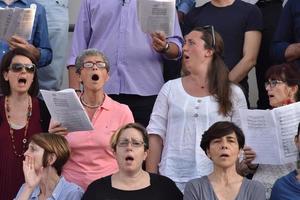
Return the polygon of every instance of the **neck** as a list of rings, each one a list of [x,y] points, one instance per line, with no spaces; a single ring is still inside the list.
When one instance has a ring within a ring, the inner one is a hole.
[[[199,88],[208,88],[208,81],[206,73],[207,74],[206,72],[203,72],[201,73],[196,74],[192,73],[188,76],[189,78],[193,83],[193,84]]]
[[[31,96],[27,93],[17,93],[13,92],[8,96],[12,102],[20,102],[27,101],[29,96]],[[18,104],[13,104],[16,105]]]
[[[96,93],[92,91],[87,90],[86,92],[85,90],[81,97],[81,100],[83,104],[87,104],[84,106],[89,107],[98,107],[102,105],[104,101],[105,96],[104,92],[96,92]]]
[[[225,7],[233,4],[235,0],[211,0],[211,2],[214,6],[219,7]]]
[[[57,174],[55,169],[51,167],[48,167],[43,170],[43,175],[41,181],[39,185],[40,189],[40,193],[45,197],[50,197],[52,194],[59,181],[60,177]]]
[[[3,0],[7,5],[11,5],[15,0]]]
[[[125,182],[129,184],[135,183],[136,181],[141,179],[141,177],[143,177],[147,172],[143,171],[145,170],[139,169],[138,171],[130,173],[126,172],[124,172],[121,170],[115,174],[118,178],[120,180],[125,183]]]
[[[209,175],[209,179],[213,182],[218,182],[225,185],[229,184],[238,180],[242,180],[244,178],[237,173],[235,165],[234,166],[227,168],[223,168],[215,166],[214,165],[214,170],[212,174]]]

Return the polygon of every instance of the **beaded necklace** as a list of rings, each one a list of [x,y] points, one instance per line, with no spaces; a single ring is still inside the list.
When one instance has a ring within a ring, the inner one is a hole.
[[[29,95],[28,100],[28,106],[26,123],[23,137],[22,144],[22,150],[21,154],[18,153],[16,149],[15,142],[14,131],[11,125],[10,118],[10,112],[9,99],[6,95],[5,100],[5,108],[6,116],[9,127],[9,132],[12,144],[12,149],[14,154],[18,157],[22,157],[26,149],[27,139],[27,134],[29,122],[30,118],[32,114],[32,107],[31,98]]]
[[[104,98],[102,102],[102,103],[95,105],[90,105],[85,102],[83,98],[83,95],[81,95],[80,98],[81,103],[88,108],[94,109],[97,108],[103,104],[104,100]],[[105,99],[105,96],[104,97]]]

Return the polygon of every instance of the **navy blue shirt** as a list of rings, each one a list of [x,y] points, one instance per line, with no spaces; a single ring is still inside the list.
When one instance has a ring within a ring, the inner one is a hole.
[[[272,45],[271,52],[271,56],[274,61],[275,62],[279,64],[285,62],[285,52],[288,46],[291,44],[300,42],[300,1],[298,0],[288,0],[282,11],[280,19],[278,23],[277,29],[275,33]],[[298,59],[298,63],[300,63],[300,59]]]
[[[287,175],[282,177],[276,181],[272,189],[270,200],[299,200],[300,198],[300,181],[296,179],[297,173],[296,169]],[[288,0],[290,1],[292,0]]]
[[[34,23],[31,38],[28,42],[35,46],[35,47],[39,49],[40,53],[40,57],[38,65],[38,67],[41,67],[46,66],[51,63],[52,57],[52,52],[49,41],[48,36],[48,29],[46,17],[46,13],[44,7],[37,3],[33,0],[18,0],[12,3],[11,5],[7,6],[6,3],[1,0],[0,1],[0,8],[7,8],[5,7],[13,8],[17,7],[22,8],[29,8],[31,4],[35,4],[37,5]],[[0,60],[4,54],[8,51],[9,51],[9,46],[7,42],[5,41],[1,41],[0,39]]]

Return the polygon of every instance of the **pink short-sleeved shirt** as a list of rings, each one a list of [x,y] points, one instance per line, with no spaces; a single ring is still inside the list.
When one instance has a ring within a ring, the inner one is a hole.
[[[81,131],[69,133],[66,137],[69,143],[71,150],[71,157],[65,165],[63,169],[63,175],[68,181],[73,182],[80,186],[85,190],[92,181],[111,174],[118,170],[118,166],[110,147],[110,139],[113,133],[121,126],[134,121],[131,111],[126,105],[116,102],[106,95],[102,106],[98,108],[93,117],[92,122],[94,129],[93,131]]]

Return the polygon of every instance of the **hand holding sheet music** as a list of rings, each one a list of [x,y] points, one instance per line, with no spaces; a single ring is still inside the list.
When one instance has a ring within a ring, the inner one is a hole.
[[[295,162],[297,157],[297,150],[294,143],[294,137],[297,132],[298,123],[300,122],[300,102],[276,108],[269,110],[253,110],[241,109],[239,110],[241,121],[242,128],[245,134],[246,140],[246,144],[252,148],[256,152],[257,156],[253,163],[268,164],[278,165],[288,163]]]
[[[74,89],[66,89],[59,91],[54,91],[40,90],[50,113],[52,118],[56,121],[61,123],[63,127],[67,128],[69,132],[80,131],[86,131],[94,129],[90,121],[88,116],[85,111]]]

